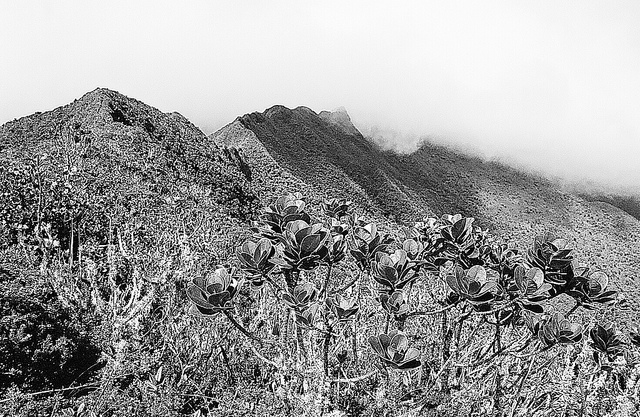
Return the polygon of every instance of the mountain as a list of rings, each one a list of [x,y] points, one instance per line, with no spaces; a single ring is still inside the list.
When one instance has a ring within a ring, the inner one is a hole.
[[[240,117],[210,136],[216,142],[240,150],[253,172],[264,172],[259,189],[282,192],[297,184],[296,190],[312,190],[312,194],[346,198],[357,202],[376,218],[399,224],[409,224],[426,216],[460,213],[475,217],[479,224],[522,248],[528,248],[535,235],[550,231],[568,239],[576,251],[578,257],[609,271],[613,285],[625,293],[631,305],[630,314],[637,316],[640,311],[640,279],[636,273],[640,260],[640,222],[625,212],[607,203],[593,202],[564,191],[556,184],[542,177],[522,172],[497,162],[490,162],[456,152],[441,145],[425,142],[413,153],[404,154],[383,150],[367,139],[355,128],[344,110],[317,113],[305,107],[290,109],[283,106],[274,106],[261,113],[255,112]]]
[[[586,192],[582,192],[578,194],[587,201],[596,202],[603,202],[619,208],[640,221],[640,196],[627,194],[628,195],[621,194]]]
[[[371,336],[384,329],[384,312],[367,284],[346,288],[345,297],[358,297],[361,304],[353,329],[345,322],[321,337],[312,329],[302,329],[280,298],[278,286],[239,284],[216,268],[238,266],[236,250],[247,237],[258,210],[280,195],[293,192],[305,194],[312,217],[315,203],[336,196],[354,201],[359,214],[377,223],[382,231],[400,234],[400,228],[429,216],[459,213],[476,218],[478,224],[524,250],[536,235],[550,230],[569,240],[579,258],[608,272],[612,286],[627,296],[629,305],[597,313],[601,319],[616,321],[623,329],[638,321],[639,309],[640,221],[609,203],[591,201],[561,189],[549,180],[426,142],[410,155],[384,150],[359,132],[344,109],[318,113],[306,107],[275,107],[241,116],[209,137],[178,113],[166,113],[117,92],[99,88],[60,108],[11,121],[0,127],[0,376],[0,394],[11,393],[0,401],[0,415],[84,415],[83,408],[101,415],[229,415],[320,414],[325,411],[325,373],[331,368],[341,393],[330,406],[357,415],[399,412],[401,404],[450,407],[450,394],[438,391],[435,371],[444,363],[444,344],[457,322],[443,310],[419,316],[405,328],[411,343],[422,350],[421,383],[430,389],[424,392],[374,376]],[[193,314],[187,293],[195,278],[217,276],[207,288],[207,303],[223,303],[225,313],[204,317]],[[482,376],[476,389],[471,382],[458,390],[473,401],[489,399],[493,378]],[[333,284],[359,277],[355,261],[348,259],[334,268]],[[331,266],[300,275],[310,283],[328,282]],[[428,311],[432,306],[423,281],[415,287],[414,297]],[[465,328],[473,335],[484,321],[472,315]],[[297,361],[306,343],[315,365]],[[419,402],[399,400],[405,387]],[[554,362],[553,370],[564,369],[564,360]],[[573,391],[577,384],[564,387],[560,394]],[[340,381],[369,369],[369,374]],[[489,341],[494,333],[492,324],[485,336]],[[257,245],[251,261],[261,257]],[[271,277],[281,279],[277,267]],[[372,393],[384,401],[370,401]],[[257,342],[263,337],[276,344]],[[326,372],[318,359],[323,355]]]
[[[70,104],[45,113],[40,113],[9,122],[0,127],[0,161],[7,174],[15,174],[22,169],[41,172],[44,177],[60,176],[69,189],[65,195],[72,199],[101,199],[102,209],[108,211],[112,227],[118,227],[118,219],[137,214],[144,216],[171,211],[176,201],[205,203],[223,215],[221,219],[246,217],[254,208],[256,198],[250,190],[249,173],[238,156],[219,147],[200,130],[178,113],[164,113],[141,102],[100,87]],[[35,217],[29,215],[23,220],[29,228],[34,227]],[[61,184],[54,181],[56,188]]]
[[[178,113],[164,113],[141,102],[107,89],[96,89],[68,105],[8,122],[0,128],[0,313],[11,320],[0,322],[0,357],[1,389],[11,384],[34,389],[57,387],[91,376],[89,369],[99,369],[95,358],[84,353],[111,350],[103,341],[118,338],[116,325],[105,334],[103,325],[96,325],[91,317],[112,317],[104,321],[137,323],[158,299],[160,285],[169,282],[172,287],[182,285],[174,277],[181,259],[188,259],[191,270],[226,261],[219,258],[237,244],[239,227],[257,208],[257,198],[252,191],[246,166],[238,155],[218,146],[199,129]],[[198,256],[188,255],[184,242],[187,238],[200,249]],[[96,341],[93,350],[86,348],[89,339]]]

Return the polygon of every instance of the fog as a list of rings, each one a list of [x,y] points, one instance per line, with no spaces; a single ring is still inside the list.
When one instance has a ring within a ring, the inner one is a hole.
[[[108,87],[166,111],[178,111],[209,133],[232,121],[236,116],[281,104],[291,107],[305,105],[317,111],[344,106],[363,133],[381,138],[398,150],[411,150],[423,136],[490,158],[497,158],[567,180],[640,189],[640,1],[465,1],[417,2],[335,1],[310,2],[290,1],[18,1],[0,1],[0,122],[63,105],[97,87]]]

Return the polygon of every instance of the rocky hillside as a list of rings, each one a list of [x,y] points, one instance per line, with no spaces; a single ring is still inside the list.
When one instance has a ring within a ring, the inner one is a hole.
[[[576,246],[578,258],[605,270],[630,303],[593,313],[624,328],[639,320],[640,221],[604,202],[590,202],[561,190],[547,180],[426,142],[413,154],[399,154],[381,149],[358,132],[344,109],[318,114],[306,107],[291,109],[279,106],[240,117],[209,137],[178,113],[165,113],[113,91],[98,88],[68,105],[8,122],[0,127],[0,393],[0,415],[326,415],[330,407],[350,415],[402,413],[401,406],[414,411],[445,407],[447,415],[459,415],[456,401],[472,406],[497,396],[489,391],[498,377],[466,376],[468,384],[459,386],[457,370],[448,377],[441,370],[469,368],[446,360],[455,326],[468,344],[490,342],[494,322],[486,334],[475,334],[486,321],[485,314],[468,316],[465,305],[441,307],[450,299],[439,280],[422,279],[408,287],[416,313],[403,330],[411,335],[412,358],[399,365],[416,364],[415,351],[425,363],[413,382],[406,375],[375,376],[388,369],[377,367],[379,353],[369,337],[400,323],[371,280],[372,271],[358,275],[360,260],[332,255],[336,265],[317,265],[298,274],[287,273],[275,251],[246,241],[260,208],[285,193],[302,192],[307,201],[281,200],[289,214],[332,224],[332,249],[351,254],[369,252],[348,236],[391,232],[396,239],[373,248],[380,251],[387,244],[405,246],[401,227],[428,216],[458,213],[477,218],[480,225],[525,249],[536,234],[553,230]],[[579,403],[570,396],[582,382],[558,381],[564,367],[564,355],[550,368],[530,376],[531,393],[546,388],[531,398],[551,402],[551,394]],[[341,217],[354,226],[350,232],[321,213],[319,201],[336,196],[355,201],[356,214]],[[311,251],[305,262],[320,260],[322,229],[307,228],[300,248],[284,257]],[[529,368],[517,358],[508,385],[517,401]],[[520,339],[520,327],[495,326],[496,341]],[[294,302],[275,282],[289,286],[289,279],[307,281],[292,292],[310,299]],[[350,309],[358,320],[329,323],[329,313],[338,316]],[[315,306],[306,305],[322,284],[326,292]],[[380,227],[356,227],[361,214]],[[346,295],[333,310],[330,291]],[[479,246],[484,234],[474,228],[471,240]],[[504,365],[487,363],[486,370],[498,374]],[[205,289],[194,302],[194,287],[205,282]],[[339,326],[328,332],[314,325]]]
[[[294,177],[324,194],[349,198],[356,201],[378,217],[400,223],[409,223],[426,215],[440,215],[444,213],[461,213],[476,217],[483,226],[523,247],[527,247],[536,234],[552,231],[569,239],[582,257],[612,273],[612,281],[627,294],[634,315],[639,313],[640,279],[636,272],[640,259],[640,222],[621,210],[605,203],[590,202],[578,196],[561,191],[559,187],[544,178],[524,173],[496,162],[489,162],[455,152],[443,146],[425,142],[412,154],[400,154],[382,150],[360,134],[344,110],[317,113],[305,107],[291,109],[281,106],[274,106],[261,113],[256,112],[242,116],[230,125],[213,134],[212,139],[241,150],[254,172],[263,172],[263,188],[280,190],[288,186],[270,173],[285,173],[290,184],[295,185]]]
[[[593,202],[604,202],[619,208],[640,221],[640,196],[628,194],[600,194],[596,192],[583,192],[579,195],[585,199],[585,200]]]
[[[226,260],[239,223],[244,222],[254,213],[258,204],[249,181],[250,173],[239,156],[218,146],[179,113],[166,114],[141,102],[106,89],[96,89],[68,105],[8,122],[0,127],[0,276],[3,284],[0,290],[1,333],[0,350],[0,389],[13,383],[32,389],[60,386],[101,367],[94,357],[84,357],[82,352],[109,351],[109,342],[119,339],[117,326],[105,329],[93,322],[87,324],[87,329],[74,326],[96,315],[103,318],[106,310],[113,321],[134,324],[158,301],[158,285],[168,282],[179,287],[181,279],[175,266],[186,255],[184,242],[187,238],[200,249],[198,256],[188,255],[190,269]],[[82,348],[93,339],[93,350]],[[42,321],[54,323],[43,327]]]

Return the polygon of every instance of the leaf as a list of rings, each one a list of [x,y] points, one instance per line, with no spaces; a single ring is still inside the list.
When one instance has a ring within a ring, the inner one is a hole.
[[[526,274],[526,270],[523,266],[519,265],[515,267],[514,272],[514,280],[516,284],[516,285],[521,292],[526,293],[527,289],[526,285],[524,283],[524,279]]]
[[[188,297],[192,302],[200,307],[207,309],[211,309],[212,305],[208,303],[206,299],[205,300],[205,295],[201,289],[194,285],[188,287],[186,292]]]
[[[544,313],[544,309],[540,304],[534,303],[522,302],[521,304],[524,309],[531,311],[531,312],[540,314]]]
[[[164,367],[160,366],[157,371],[154,378],[157,384],[160,384],[163,380],[163,368]]]
[[[461,293],[461,289],[458,281],[454,275],[450,273],[446,277],[446,282],[451,289],[456,293],[459,294]]]
[[[542,270],[536,267],[533,267],[527,271],[526,276],[527,279],[535,283],[537,289],[543,285],[544,279],[544,274]]]
[[[407,348],[404,358],[404,360],[408,362],[411,361],[418,359],[420,355],[420,353],[417,349],[413,348],[409,348],[408,350]]]
[[[487,273],[484,267],[479,265],[475,265],[470,268],[466,273],[466,277],[469,281],[473,281],[478,283],[483,284],[487,281]]]
[[[408,239],[403,242],[403,248],[408,254],[412,254],[413,256],[417,255],[420,250],[420,245],[414,240],[412,239]]]
[[[386,349],[383,347],[379,337],[374,336],[370,336],[368,340],[373,349],[376,353],[377,355],[382,357],[386,356]]]
[[[300,244],[300,249],[302,254],[308,254],[312,253],[317,250],[319,246],[322,239],[320,235],[316,234],[310,235],[305,237]]]
[[[472,224],[474,220],[473,218],[462,218],[454,223],[451,229],[451,234],[454,241],[458,243],[462,243],[467,240],[471,233],[472,229]]]
[[[401,333],[397,333],[399,334],[394,335],[390,342],[389,349],[391,351],[397,351],[402,352],[406,351],[408,345],[408,341],[407,337],[403,334]]]

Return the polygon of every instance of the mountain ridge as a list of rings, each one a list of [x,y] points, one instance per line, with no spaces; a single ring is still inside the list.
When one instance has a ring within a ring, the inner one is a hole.
[[[640,260],[640,222],[609,203],[591,202],[557,189],[553,183],[500,164],[463,155],[427,141],[413,154],[400,154],[382,149],[355,129],[346,111],[320,112],[301,106],[294,109],[278,106],[241,116],[209,136],[177,112],[166,113],[109,89],[96,89],[67,105],[5,123],[0,128],[0,335],[0,393],[18,390],[9,415],[33,415],[67,407],[95,409],[101,414],[138,412],[148,414],[179,415],[221,411],[224,403],[232,414],[241,409],[260,415],[292,415],[310,404],[293,396],[297,409],[285,407],[277,391],[299,392],[306,398],[320,386],[292,385],[298,374],[277,370],[286,351],[294,354],[303,343],[319,340],[312,330],[294,331],[290,306],[278,305],[278,288],[270,299],[269,285],[252,286],[244,279],[256,279],[234,269],[243,260],[256,259],[262,249],[246,240],[254,236],[258,210],[283,194],[298,192],[306,197],[284,210],[304,207],[311,219],[327,222],[318,204],[333,197],[354,201],[349,223],[373,222],[381,234],[391,233],[397,247],[404,247],[406,227],[429,216],[458,213],[476,218],[475,225],[490,229],[490,235],[525,252],[535,237],[550,230],[567,239],[577,258],[606,272],[610,279],[606,289],[619,290],[629,302],[597,310],[598,322],[615,322],[624,331],[640,318],[640,282],[636,273]],[[326,353],[332,338],[324,336],[324,343],[306,343],[319,358],[324,344],[325,364],[349,378],[372,367],[369,335],[387,332],[370,275],[364,279],[353,259],[323,268],[334,272],[333,288],[351,281],[346,294],[367,310],[358,311],[345,362]],[[448,316],[433,292],[443,289],[437,274],[421,273],[414,289],[415,309],[429,312],[403,328],[422,353],[426,371],[443,368],[438,342],[452,332],[441,325],[447,315],[452,330],[456,315]],[[211,281],[206,291],[219,291],[205,303],[234,301],[229,311],[207,318],[194,314],[188,295],[194,283]],[[330,272],[314,270],[299,274],[308,284],[328,286]],[[369,407],[370,380],[349,384],[354,396],[363,399],[362,407]],[[327,381],[321,365],[309,366],[304,360],[300,374],[309,380]],[[544,307],[547,313],[568,311],[573,305],[565,293]],[[72,399],[30,395],[63,391],[75,386],[88,387]],[[418,395],[445,408],[452,404],[448,394],[435,398]],[[584,309],[578,309],[570,320],[585,324]],[[276,347],[251,342],[261,338],[280,341]],[[475,401],[479,391],[467,390],[471,381],[460,390]],[[475,315],[468,327],[480,328],[484,319]],[[494,333],[493,323],[485,328],[488,342]],[[564,359],[557,360],[553,369],[565,369]],[[466,305],[450,312],[466,313]],[[371,381],[385,382],[370,372]],[[248,395],[237,397],[239,386]],[[224,267],[230,274],[216,275]]]
[[[281,170],[291,173],[305,184],[330,195],[355,200],[376,218],[393,223],[410,224],[425,217],[459,213],[475,217],[481,227],[489,227],[493,233],[524,248],[529,246],[534,236],[550,231],[568,238],[578,254],[611,269],[614,283],[626,291],[634,302],[633,310],[638,314],[639,282],[634,271],[640,260],[640,223],[627,213],[610,205],[604,207],[562,190],[560,185],[540,176],[529,174],[503,164],[461,154],[444,146],[425,142],[413,153],[403,154],[381,149],[358,132],[350,134],[336,126],[325,114],[274,106],[264,111],[247,114],[236,119],[253,139],[251,143],[258,144],[264,156],[268,155]],[[250,153],[251,144],[243,144],[239,137],[228,143],[243,150],[250,166],[254,162]]]

